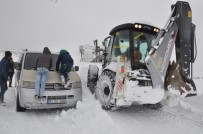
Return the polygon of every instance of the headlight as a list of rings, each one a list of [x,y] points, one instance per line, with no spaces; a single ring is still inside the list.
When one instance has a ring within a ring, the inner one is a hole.
[[[81,88],[82,86],[81,82],[75,82],[77,83],[72,83],[72,87],[75,89],[76,88]]]
[[[35,82],[26,81],[22,81],[21,84],[22,88],[27,88],[34,89],[35,87]]]

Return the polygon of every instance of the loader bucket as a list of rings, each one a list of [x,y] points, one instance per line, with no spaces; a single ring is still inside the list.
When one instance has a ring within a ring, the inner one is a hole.
[[[181,74],[180,64],[178,61],[177,63],[173,62],[173,63],[169,65],[168,70],[166,75],[165,88],[165,89],[170,91],[170,92],[175,94],[176,95],[183,97],[188,97],[197,95],[196,90],[196,89],[195,85],[192,79],[190,79],[186,78],[183,74]]]

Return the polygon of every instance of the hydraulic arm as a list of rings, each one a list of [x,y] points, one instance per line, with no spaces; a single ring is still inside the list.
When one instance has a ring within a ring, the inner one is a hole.
[[[194,62],[196,57],[196,53],[195,34],[195,26],[192,22],[192,12],[188,2],[179,1],[174,5],[172,5],[172,12],[164,28],[160,32],[153,46],[156,46],[151,49],[149,56],[146,59],[146,65],[150,72],[152,78],[153,88],[158,86],[164,88],[168,90],[174,89],[180,91],[180,95],[190,96],[195,94],[196,88],[194,83],[192,79],[192,65]],[[176,62],[170,63],[172,52],[175,45],[176,58]]]

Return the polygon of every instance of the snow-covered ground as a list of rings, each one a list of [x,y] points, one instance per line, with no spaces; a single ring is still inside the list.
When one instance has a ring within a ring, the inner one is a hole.
[[[71,134],[136,134],[178,134],[176,133],[185,134],[203,134],[203,80],[201,75],[199,79],[195,79],[196,84],[198,92],[198,96],[184,99],[171,99],[170,103],[159,110],[154,110],[138,105],[134,105],[128,108],[122,108],[116,111],[104,111],[101,107],[98,100],[95,100],[94,96],[90,92],[86,85],[87,72],[89,63],[84,62],[80,63],[76,63],[80,66],[79,74],[82,81],[83,89],[83,101],[78,103],[76,109],[62,110],[64,111],[56,110],[27,110],[26,112],[18,113],[15,110],[15,105],[14,88],[9,88],[5,95],[5,101],[7,102],[7,106],[0,106],[0,134],[12,134],[16,133],[21,134],[54,134],[58,133]],[[14,60],[16,60],[18,55],[14,53]],[[0,52],[0,58],[4,55]]]

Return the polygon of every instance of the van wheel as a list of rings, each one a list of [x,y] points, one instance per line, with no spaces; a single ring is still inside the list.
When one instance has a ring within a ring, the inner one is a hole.
[[[16,111],[19,112],[25,112],[26,110],[26,108],[21,107],[20,104],[19,99],[19,95],[17,95],[16,104]]]

